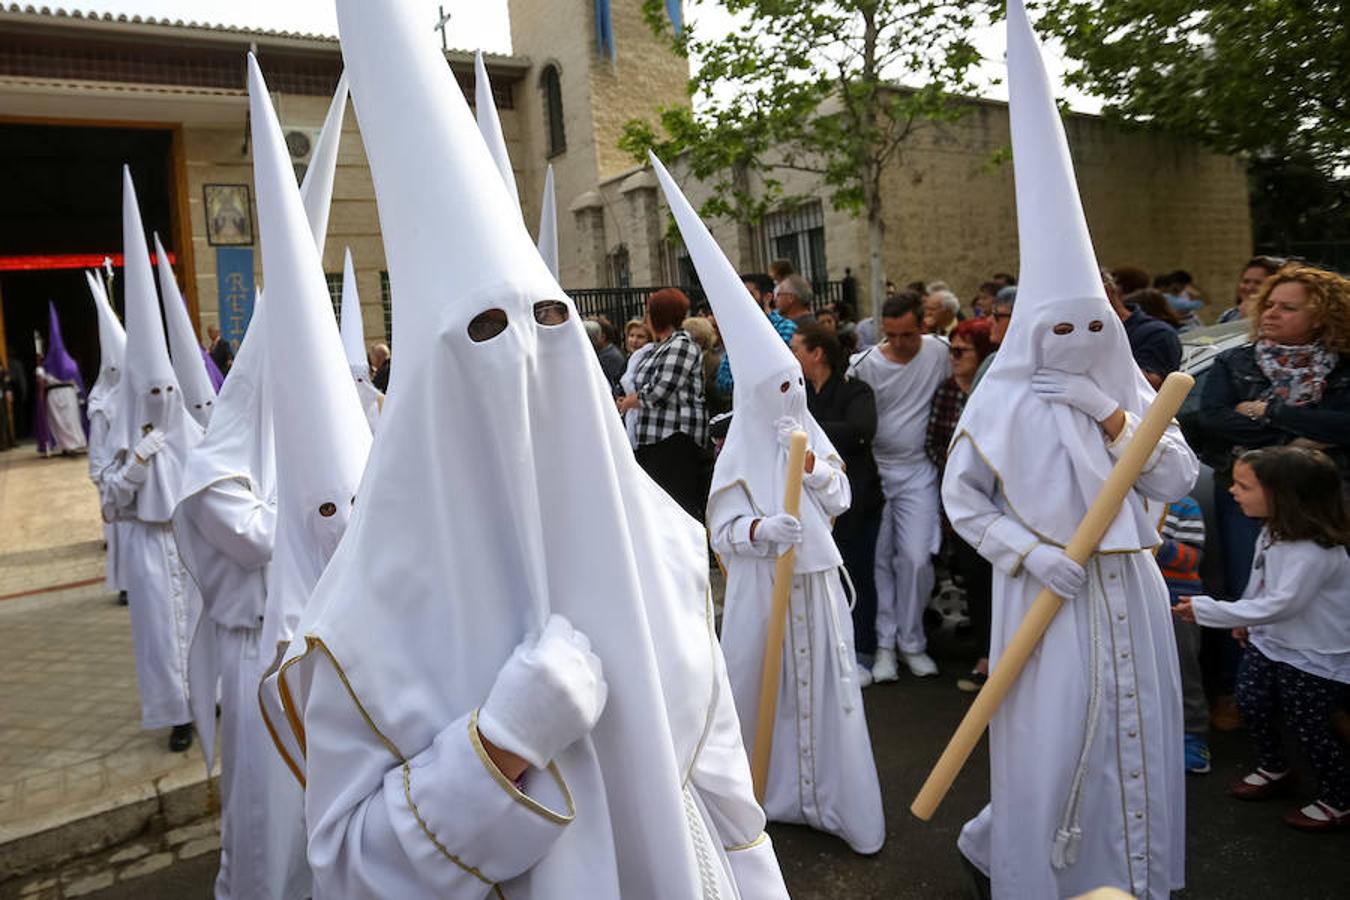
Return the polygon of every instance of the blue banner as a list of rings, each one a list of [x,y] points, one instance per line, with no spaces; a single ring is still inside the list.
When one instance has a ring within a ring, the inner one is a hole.
[[[218,304],[221,335],[237,353],[253,311],[254,300],[253,247],[221,247],[216,249],[217,259]]]
[[[683,29],[681,0],[666,0],[666,8],[671,22],[677,36],[681,35]]]
[[[616,58],[616,53],[609,0],[595,0],[595,24],[597,53],[606,57],[613,63]]]

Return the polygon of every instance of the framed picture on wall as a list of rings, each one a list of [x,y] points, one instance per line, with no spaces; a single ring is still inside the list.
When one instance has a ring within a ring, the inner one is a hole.
[[[207,184],[203,186],[206,228],[208,243],[213,246],[245,246],[254,244],[250,190],[248,184]]]

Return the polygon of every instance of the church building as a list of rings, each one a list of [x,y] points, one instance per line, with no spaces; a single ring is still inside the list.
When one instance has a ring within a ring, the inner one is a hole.
[[[303,174],[342,66],[337,38],[9,4],[0,6],[0,356],[18,354],[31,367],[34,331],[45,331],[46,301],[56,301],[68,345],[89,377],[97,373],[97,329],[81,271],[113,258],[115,303],[120,300],[120,166],[128,162],[136,179],[146,223],[164,242],[199,330],[217,322],[229,339],[241,338],[261,268],[254,213],[245,70],[246,52],[256,53],[271,88],[298,177]],[[547,165],[555,169],[562,283],[586,311],[630,312],[652,286],[694,284],[692,266],[667,229],[667,216],[653,175],[616,145],[624,123],[635,116],[655,121],[659,108],[686,102],[687,64],[648,29],[637,2],[600,3],[595,0],[509,0],[512,54],[485,57],[528,224],[535,229]],[[1252,243],[1242,163],[1170,137],[1120,128],[1094,116],[1071,115],[1067,125],[1090,224],[1104,264],[1188,269],[1221,305]],[[994,271],[1015,271],[1017,256],[1011,170],[992,161],[1008,141],[1006,104],[972,99],[969,115],[921,134],[886,174],[886,264],[890,280],[944,279],[965,299]],[[788,257],[831,297],[850,273],[866,303],[866,222],[833,209],[819,184],[788,178],[788,193],[815,198],[756,223],[712,222],[729,258],[744,271],[764,271],[770,258]],[[391,299],[373,189],[355,115],[349,108],[341,145],[324,265],[336,297],[345,247],[353,252],[367,340],[388,338]],[[472,51],[452,48],[444,54],[471,104],[475,95]],[[684,185],[696,203],[707,194],[697,183]]]

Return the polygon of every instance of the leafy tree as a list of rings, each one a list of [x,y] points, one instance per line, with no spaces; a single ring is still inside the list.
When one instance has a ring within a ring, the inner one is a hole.
[[[1345,199],[1350,153],[1350,3],[1345,0],[1047,0],[1040,28],[1059,37],[1079,67],[1068,75],[1069,82],[1105,100],[1104,114],[1194,138],[1220,152],[1247,155],[1253,188],[1278,191],[1275,196],[1253,194],[1253,216],[1258,243],[1273,239],[1308,240],[1316,222],[1350,235]],[[1301,217],[1289,206],[1320,196],[1315,215]]]
[[[783,174],[793,171],[813,174],[827,187],[832,205],[867,220],[870,294],[876,316],[884,299],[882,173],[901,156],[906,141],[927,124],[953,120],[964,111],[953,95],[974,92],[973,71],[981,58],[969,35],[982,20],[984,3],[906,0],[719,0],[742,26],[729,35],[703,35],[688,27],[678,36],[671,31],[664,0],[643,0],[643,11],[652,29],[669,36],[676,51],[700,62],[688,85],[698,104],[662,109],[660,131],[640,119],[628,122],[620,145],[643,162],[648,148],[667,160],[682,154],[691,174],[711,186],[713,193],[700,212],[755,223],[767,212],[796,201],[784,191]],[[690,7],[711,6],[713,0],[691,0]],[[915,87],[898,87],[896,77]]]

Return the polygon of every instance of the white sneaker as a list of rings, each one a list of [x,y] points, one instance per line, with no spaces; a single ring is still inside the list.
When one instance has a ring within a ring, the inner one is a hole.
[[[896,654],[895,650],[890,648],[879,648],[876,653],[874,662],[871,672],[872,681],[876,683],[885,682],[893,682],[898,680],[898,670]]]
[[[923,651],[915,653],[903,653],[903,657],[909,669],[914,676],[921,678],[939,675],[937,664]]]
[[[855,670],[856,672],[856,677],[860,688],[865,688],[871,686],[874,680],[871,671],[864,666],[858,665]]]

